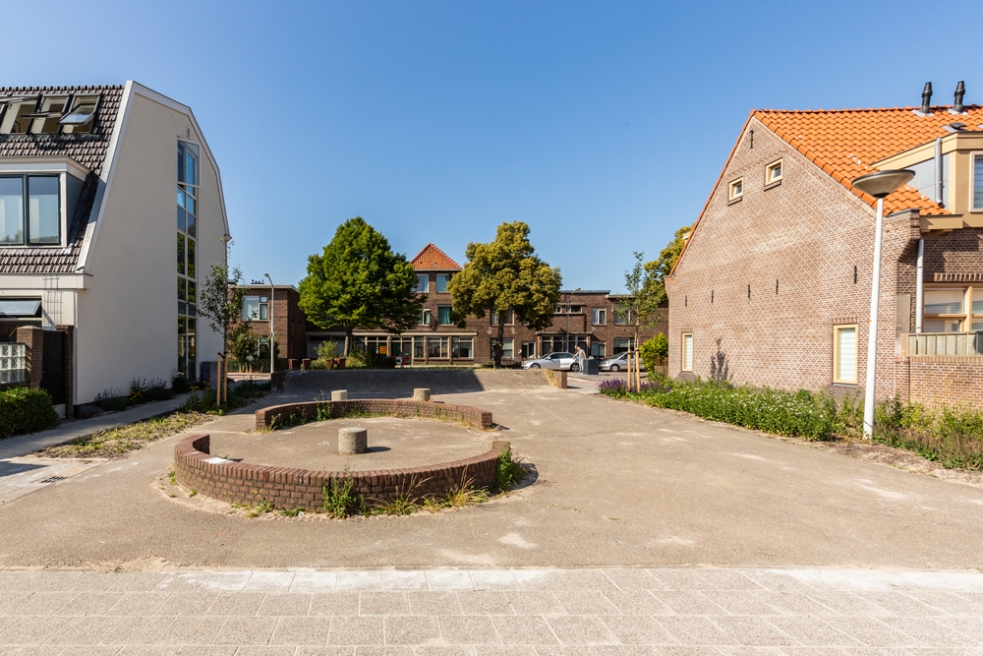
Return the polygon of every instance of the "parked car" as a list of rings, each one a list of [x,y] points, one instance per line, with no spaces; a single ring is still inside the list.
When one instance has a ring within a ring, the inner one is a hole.
[[[602,360],[599,365],[599,369],[602,371],[609,371],[616,372],[624,370],[628,370],[628,352],[624,352],[612,357]],[[643,363],[640,363],[640,367],[641,371],[645,371],[645,367]]]
[[[526,360],[522,362],[523,369],[543,369],[579,371],[579,365],[575,365],[575,357],[573,353],[565,352],[554,352],[542,358]]]

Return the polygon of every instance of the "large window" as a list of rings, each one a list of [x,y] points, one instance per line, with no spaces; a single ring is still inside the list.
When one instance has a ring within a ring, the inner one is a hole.
[[[427,359],[444,359],[448,358],[449,350],[449,341],[448,337],[426,337],[427,347]]]
[[[247,296],[243,298],[242,311],[242,321],[269,321],[268,308],[268,296]]]
[[[972,210],[983,210],[983,153],[977,153],[973,155],[972,190],[971,206]]]
[[[983,285],[968,286],[926,289],[924,293],[924,312],[923,331],[930,333],[983,332]]]
[[[60,181],[58,176],[0,176],[0,245],[59,245],[61,241]]]
[[[521,344],[521,357],[526,358],[532,358],[536,357],[536,342],[526,342]]]
[[[514,356],[514,339],[510,337],[504,339],[502,342],[502,359],[512,359]],[[495,347],[498,342],[497,338],[491,338],[490,343],[490,352],[493,360],[495,353]]]
[[[834,383],[857,384],[857,325],[852,325],[834,326]]]
[[[419,292],[426,293],[428,290],[429,278],[428,274],[422,273],[417,274],[417,282],[416,287],[414,291]]]
[[[452,352],[453,358],[469,359],[473,358],[473,337],[452,337]]]
[[[613,356],[627,351],[634,350],[634,338],[630,337],[616,337],[613,341]]]
[[[693,333],[682,333],[682,339],[681,370],[687,372],[693,372]]]
[[[436,274],[436,292],[447,292],[448,283],[451,277],[451,274]]]
[[[431,325],[431,313],[430,309],[421,309],[419,325]]]
[[[199,210],[197,198],[199,194],[199,146],[190,143],[178,142],[177,152],[177,236],[178,324],[178,371],[191,380],[196,379],[196,320],[197,310],[196,287],[196,241]],[[243,318],[251,317],[252,309],[248,313],[244,302]]]
[[[438,306],[438,324],[443,325],[448,325],[452,324],[451,317],[451,306]]]
[[[605,342],[592,341],[591,344],[590,355],[593,357],[604,358],[606,354]]]
[[[514,321],[514,314],[512,309],[501,312],[490,312],[490,325],[497,326],[501,324],[506,325],[512,325]]]
[[[605,309],[595,308],[592,311],[592,325],[605,325],[606,323],[607,312]]]

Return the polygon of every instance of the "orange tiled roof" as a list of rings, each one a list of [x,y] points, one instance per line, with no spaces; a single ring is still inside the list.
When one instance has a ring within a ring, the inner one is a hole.
[[[948,112],[949,106],[932,107],[932,116],[919,116],[914,113],[917,107],[869,109],[792,111],[780,110],[754,110],[752,115],[842,184],[872,205],[877,201],[853,188],[850,181],[861,175],[873,172],[872,163],[949,134],[943,127],[954,122],[964,123],[966,131],[979,131],[983,118],[983,105],[966,105],[965,113],[955,114]],[[885,213],[917,208],[924,215],[949,214],[946,210],[907,185],[885,199]]]
[[[410,262],[414,268],[420,270],[461,270],[460,266],[442,251],[432,243],[428,243]]]

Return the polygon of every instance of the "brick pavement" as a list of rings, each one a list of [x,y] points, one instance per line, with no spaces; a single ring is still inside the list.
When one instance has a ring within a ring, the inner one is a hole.
[[[680,655],[769,654],[773,656],[983,654],[983,575],[977,572],[740,569],[681,569],[351,570],[333,571],[297,570],[108,573],[88,571],[0,571],[0,654],[87,655],[327,655],[413,654],[470,655]]]

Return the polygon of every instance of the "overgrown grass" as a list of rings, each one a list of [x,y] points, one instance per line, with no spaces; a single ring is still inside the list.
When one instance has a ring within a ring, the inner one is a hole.
[[[82,457],[119,458],[128,452],[142,448],[144,445],[181,432],[208,419],[207,415],[194,412],[177,412],[164,417],[151,419],[101,431],[89,437],[80,438],[73,443],[46,449],[39,454],[45,457],[77,458]]]
[[[495,479],[495,487],[499,490],[504,492],[521,482],[526,472],[519,458],[515,456],[510,446],[507,446],[499,455],[496,466]]]
[[[629,392],[623,380],[607,380],[600,387],[601,393],[617,398],[641,401],[654,407],[680,410],[705,418],[781,435],[796,436],[811,440],[828,440],[836,436],[852,439],[862,437],[864,402],[853,396],[839,401],[825,394],[801,390],[794,392],[747,386],[735,386],[721,381],[676,381],[660,378],[652,381],[639,392]],[[874,442],[911,451],[948,468],[956,467],[983,470],[983,411],[964,408],[932,408],[919,404],[903,404],[897,399],[881,401],[875,409]]]
[[[354,493],[354,477],[346,466],[342,478],[331,478],[329,484],[322,487],[322,494],[323,498],[322,509],[328,515],[337,518],[344,518],[356,515],[363,515],[367,513],[364,496]]]
[[[270,383],[257,384],[251,381],[243,381],[229,390],[227,402],[220,406],[216,406],[216,391],[212,389],[202,390],[189,395],[182,407],[183,412],[193,412],[207,414],[224,415],[233,410],[244,407],[257,398],[264,396],[270,389]]]

